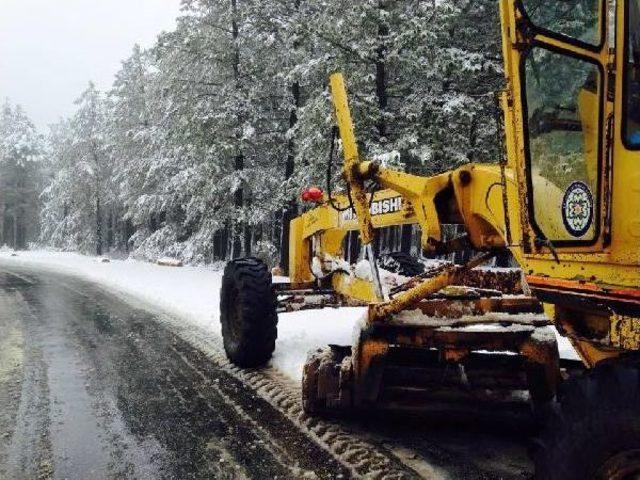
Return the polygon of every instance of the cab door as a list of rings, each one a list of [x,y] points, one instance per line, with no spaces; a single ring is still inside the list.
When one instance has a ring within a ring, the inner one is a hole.
[[[608,175],[607,118],[613,104],[608,99],[608,76],[607,2],[603,0],[509,0],[502,3],[504,51],[511,98],[512,119],[514,123],[513,153],[510,157],[511,165],[517,173],[520,201],[520,225],[524,252],[531,254],[553,254],[603,251],[608,243]]]

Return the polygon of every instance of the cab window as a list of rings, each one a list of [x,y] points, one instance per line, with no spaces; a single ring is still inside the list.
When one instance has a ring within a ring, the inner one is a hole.
[[[602,42],[603,22],[600,21],[604,4],[602,0],[578,0],[574,1],[560,0],[522,0],[526,14],[535,27],[545,32],[562,36],[595,47],[599,46]]]
[[[529,53],[524,63],[526,124],[528,141],[527,147],[530,188],[530,206],[535,225],[541,238],[556,242],[577,242],[594,241],[596,237],[596,223],[598,181],[601,77],[599,66],[584,59],[568,55],[536,45]]]

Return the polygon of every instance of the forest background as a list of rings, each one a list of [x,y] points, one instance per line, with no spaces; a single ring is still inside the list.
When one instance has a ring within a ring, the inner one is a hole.
[[[362,156],[415,173],[432,174],[472,161],[496,162],[500,156],[499,120],[495,98],[502,85],[498,8],[495,0],[183,0],[175,31],[161,33],[149,50],[134,46],[108,91],[100,91],[91,83],[78,97],[75,114],[49,127],[46,132],[38,132],[21,107],[6,100],[0,112],[0,243],[18,249],[35,245],[94,254],[127,254],[148,260],[167,255],[197,265],[248,255],[259,255],[273,263],[287,256],[288,223],[306,207],[298,199],[304,186],[325,186],[333,120],[327,84],[330,73],[341,70],[347,79]],[[411,249],[411,229],[398,230],[392,249]],[[330,180],[339,188],[336,175]]]

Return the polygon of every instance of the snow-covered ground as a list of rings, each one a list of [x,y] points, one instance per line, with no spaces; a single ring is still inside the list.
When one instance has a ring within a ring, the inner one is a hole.
[[[21,252],[16,256],[11,256],[11,252],[3,251],[0,255],[2,261],[18,265],[33,266],[77,276],[102,285],[115,292],[134,296],[146,302],[156,305],[176,317],[220,335],[219,310],[219,293],[221,284],[222,272],[206,267],[170,267],[132,260],[112,260],[105,264],[97,258],[77,254],[42,251]],[[278,337],[273,365],[294,380],[299,380],[302,375],[302,368],[308,351],[329,344],[351,345],[354,324],[366,311],[362,308],[342,308],[281,314],[279,318]],[[560,338],[560,349],[563,357],[577,358],[573,349],[566,339]]]

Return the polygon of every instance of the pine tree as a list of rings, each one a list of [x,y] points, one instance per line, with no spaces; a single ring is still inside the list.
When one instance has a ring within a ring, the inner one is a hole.
[[[39,195],[42,188],[44,167],[42,156],[43,152],[43,141],[30,120],[20,106],[13,106],[7,101],[0,109],[0,244],[6,244],[16,249],[25,249],[29,243],[38,239],[38,215],[40,206]]]
[[[89,252],[101,255],[105,252],[105,212],[112,208],[118,197],[114,182],[114,163],[105,138],[105,99],[91,82],[76,102],[78,109],[72,118],[59,124],[54,128],[50,139],[51,149],[51,160],[55,172],[52,181],[44,192],[45,206],[43,213],[43,238],[58,247]]]

